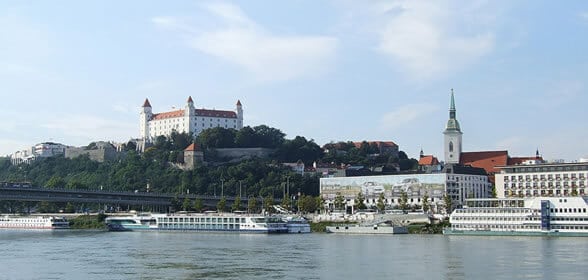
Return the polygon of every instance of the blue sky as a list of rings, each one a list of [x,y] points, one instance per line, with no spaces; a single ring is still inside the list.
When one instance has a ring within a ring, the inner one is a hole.
[[[98,140],[126,141],[139,135],[138,113],[145,98],[149,98],[156,113],[184,105],[190,95],[198,108],[233,109],[238,98],[243,104],[246,125],[266,124],[280,129],[290,138],[301,135],[322,145],[331,141],[392,140],[411,157],[417,157],[420,149],[442,158],[443,131],[448,115],[450,88],[455,90],[457,114],[463,133],[463,151],[507,149],[512,156],[532,156],[537,147],[546,159],[575,160],[588,154],[588,54],[588,2],[578,1],[267,1],[1,1],[0,9],[0,155],[5,155],[40,142],[51,141],[78,146]]]

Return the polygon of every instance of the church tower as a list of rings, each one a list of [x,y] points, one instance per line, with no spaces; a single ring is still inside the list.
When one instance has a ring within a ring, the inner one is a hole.
[[[446,164],[458,164],[460,161],[460,157],[462,150],[462,134],[458,120],[456,118],[456,113],[454,97],[453,88],[451,91],[451,97],[449,114],[449,118],[444,133],[444,159]]]

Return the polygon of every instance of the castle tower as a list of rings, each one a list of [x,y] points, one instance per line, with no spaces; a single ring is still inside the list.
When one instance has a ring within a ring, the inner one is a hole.
[[[237,118],[237,128],[239,131],[242,127],[243,129],[243,112],[242,105],[239,99],[236,104]]]
[[[151,105],[148,99],[146,98],[142,107],[142,110],[140,114],[140,138],[145,141],[145,140],[149,140],[149,122],[151,119],[153,114]]]
[[[184,150],[184,168],[187,170],[193,170],[198,164],[202,164],[204,161],[204,157],[203,152],[200,148],[198,144],[194,143],[190,145]]]
[[[194,103],[191,96],[188,97],[187,103],[185,107],[184,119],[183,121],[184,125],[184,129],[182,131],[178,131],[178,132],[182,132],[189,133],[194,131],[196,125],[194,120],[195,112],[195,108]]]
[[[444,135],[444,157],[445,163],[452,164],[458,164],[460,161],[460,157],[462,150],[462,134],[458,120],[456,118],[456,113],[454,97],[453,89],[451,89],[451,97],[449,113],[449,119],[447,122],[445,130],[443,133]]]

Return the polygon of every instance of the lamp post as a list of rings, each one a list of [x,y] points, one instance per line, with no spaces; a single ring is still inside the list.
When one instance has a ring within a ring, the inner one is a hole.
[[[242,180],[239,180],[239,198],[243,197],[242,196],[241,193],[242,195],[241,188],[242,184]]]
[[[224,178],[221,178],[221,197],[224,197]]]

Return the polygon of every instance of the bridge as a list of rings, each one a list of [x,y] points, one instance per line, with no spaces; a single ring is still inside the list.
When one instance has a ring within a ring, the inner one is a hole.
[[[88,203],[94,203],[117,206],[153,206],[162,209],[166,209],[171,206],[175,198],[180,204],[187,198],[193,201],[201,199],[204,206],[215,207],[222,197],[218,196],[183,194],[178,195],[174,194],[157,193],[137,192],[121,192],[90,190],[60,189],[41,188],[28,186],[0,185],[0,201],[29,201],[38,202],[42,201],[55,202]],[[228,206],[232,205],[237,197],[229,196],[224,196]],[[248,198],[241,198],[242,205],[248,203]]]

